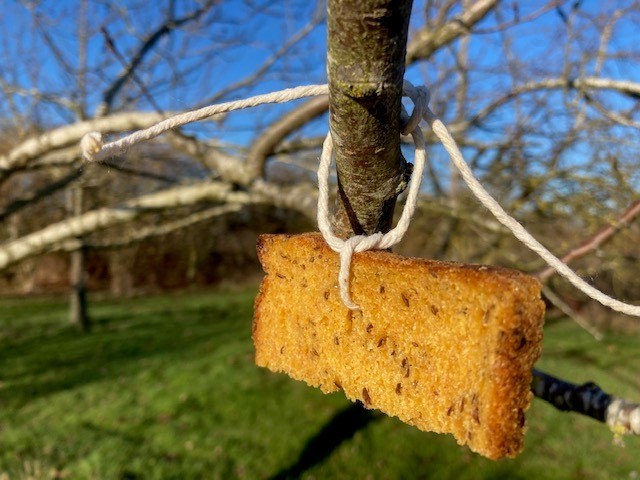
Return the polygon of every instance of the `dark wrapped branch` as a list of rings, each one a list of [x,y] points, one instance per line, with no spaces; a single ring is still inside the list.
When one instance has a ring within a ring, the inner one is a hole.
[[[640,405],[604,392],[598,385],[592,382],[577,385],[555,377],[534,368],[531,389],[535,396],[549,403],[560,410],[578,413],[588,416],[606,424],[617,434],[627,434],[640,435]]]

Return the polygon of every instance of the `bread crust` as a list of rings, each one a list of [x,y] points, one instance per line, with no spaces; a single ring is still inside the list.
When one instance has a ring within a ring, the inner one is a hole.
[[[385,251],[372,251],[354,254],[350,283],[352,299],[361,306],[361,311],[351,311],[342,304],[337,283],[339,259],[318,233],[298,235],[262,235],[258,242],[258,254],[266,274],[255,301],[253,328],[256,364],[301,380],[327,393],[342,389],[350,400],[360,400],[369,408],[376,408],[422,430],[453,434],[458,442],[491,459],[515,456],[523,447],[525,415],[532,398],[530,391],[531,370],[541,351],[544,304],[540,298],[540,283],[521,272],[500,268],[403,257]]]

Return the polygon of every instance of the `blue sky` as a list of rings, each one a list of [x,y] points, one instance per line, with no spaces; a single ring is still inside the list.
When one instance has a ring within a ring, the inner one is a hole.
[[[308,22],[313,9],[303,2],[294,2],[290,7],[268,8],[269,1],[250,9],[241,2],[228,2],[221,8],[214,8],[209,16],[211,27],[207,29],[187,28],[183,31],[176,31],[159,43],[160,53],[150,53],[140,71],[144,81],[152,89],[154,83],[170,75],[170,67],[176,66],[186,71],[189,85],[174,92],[169,88],[154,93],[154,100],[164,109],[188,108],[198,104],[203,98],[252,73],[288,38]],[[26,89],[36,88],[51,94],[71,96],[69,85],[77,79],[65,72],[64,65],[70,65],[75,70],[78,65],[78,47],[77,34],[82,17],[78,0],[42,1],[38,8],[27,8],[28,2],[5,1],[0,8],[0,20],[5,37],[21,39],[13,44],[5,42],[3,56],[12,63],[0,68],[4,77]],[[141,2],[106,2],[89,0],[88,24],[92,33],[88,45],[89,83],[99,87],[106,84],[122,70],[122,63],[106,50],[104,35],[98,30],[104,26],[117,45],[118,49],[127,60],[144,35],[160,26],[164,21],[162,13],[146,1],[145,8],[128,8],[125,20],[119,19],[120,13],[114,5],[137,4]],[[320,24],[293,52],[298,58],[289,62],[291,67],[278,67],[252,88],[236,92],[234,97],[281,87],[288,80],[303,83],[304,77],[318,81],[323,79],[323,67],[319,61],[320,44],[324,42],[324,24]],[[198,7],[198,1],[177,2],[177,17]],[[63,58],[62,62],[55,58],[39,28],[43,24],[50,39]],[[100,88],[89,91],[89,115],[98,103]],[[316,62],[311,57],[300,60],[301,52],[312,44]],[[182,53],[176,59],[162,58],[162,50]],[[184,45],[185,51],[171,50],[169,44]],[[56,113],[54,109],[49,121],[56,122]],[[277,13],[284,14],[282,19],[275,19]],[[209,52],[208,61],[199,63]],[[150,106],[141,101],[142,109]],[[158,2],[166,8],[167,2]],[[315,64],[314,72],[308,67]]]

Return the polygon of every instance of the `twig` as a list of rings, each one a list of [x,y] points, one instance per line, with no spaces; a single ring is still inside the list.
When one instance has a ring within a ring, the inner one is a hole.
[[[189,22],[198,20],[203,15],[213,6],[214,0],[208,0],[202,7],[180,18],[170,18],[148,36],[144,40],[139,46],[126,67],[105,92],[103,96],[102,102],[98,109],[98,116],[102,116],[108,113],[115,98],[131,76],[142,62],[145,57],[164,36],[169,34],[174,30]],[[109,37],[104,37],[108,40]]]
[[[599,247],[615,235],[620,230],[628,225],[634,218],[640,214],[640,199],[632,203],[628,208],[618,219],[615,223],[610,223],[604,227],[594,235],[586,240],[579,246],[575,248],[561,258],[563,263],[568,264],[574,260],[583,256]],[[544,282],[557,273],[555,269],[547,267],[534,275],[542,282]]]
[[[100,29],[108,49],[125,68],[129,68],[126,60],[118,48],[113,38],[109,33],[105,25]],[[128,74],[141,91],[147,100],[156,112],[162,115],[165,114],[153,97],[149,92],[144,83],[139,78],[133,69],[128,72]]]
[[[574,321],[582,328],[599,341],[603,339],[603,334],[594,327],[579,313],[568,305],[555,293],[548,287],[543,285],[542,291],[546,299],[563,313]]]
[[[310,22],[309,22],[280,47],[274,54],[267,58],[263,64],[253,73],[245,78],[225,87],[201,104],[202,106],[218,102],[231,93],[245,87],[252,85],[268,71],[274,64],[314,30],[318,24],[325,20],[324,10],[319,9],[314,15]]]
[[[66,187],[72,182],[78,179],[83,173],[82,169],[75,169],[66,175],[29,194],[14,200],[10,203],[0,209],[0,221],[2,222],[6,221],[8,217],[18,212],[24,208]]]

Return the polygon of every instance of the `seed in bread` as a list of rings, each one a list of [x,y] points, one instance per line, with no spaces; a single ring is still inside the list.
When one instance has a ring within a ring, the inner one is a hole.
[[[525,415],[532,397],[530,392],[531,370],[541,351],[544,305],[540,298],[540,285],[535,279],[513,270],[402,257],[385,251],[372,251],[355,254],[351,265],[350,288],[352,297],[362,310],[350,311],[342,303],[337,282],[339,259],[318,234],[291,235],[262,235],[258,244],[259,257],[266,273],[255,303],[253,331],[257,365],[288,374],[328,393],[342,389],[349,399],[362,401],[368,408],[376,408],[422,430],[453,434],[458,443],[468,445],[471,450],[493,459],[516,455],[523,447]]]

